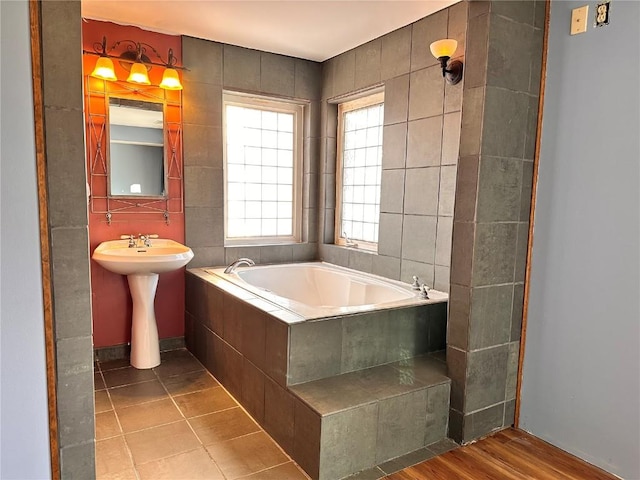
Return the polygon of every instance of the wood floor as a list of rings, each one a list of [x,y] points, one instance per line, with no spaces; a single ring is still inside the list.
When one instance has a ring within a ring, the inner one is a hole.
[[[587,480],[616,480],[617,478],[539,439],[519,430],[507,429],[470,445],[453,450],[439,456],[385,477],[389,480],[451,480],[455,479],[466,480],[530,479],[543,480],[560,480],[564,479]]]

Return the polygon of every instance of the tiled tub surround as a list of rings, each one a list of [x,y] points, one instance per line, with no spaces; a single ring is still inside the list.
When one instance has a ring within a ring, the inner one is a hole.
[[[372,311],[310,321],[202,269],[187,270],[186,289],[186,345],[281,446],[314,478],[335,480],[416,450],[446,437],[450,381],[445,375],[446,365],[425,353],[443,350],[445,343],[446,319],[446,302]]]

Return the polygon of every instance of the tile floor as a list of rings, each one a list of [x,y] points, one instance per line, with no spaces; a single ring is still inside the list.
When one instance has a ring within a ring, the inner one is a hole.
[[[253,420],[188,351],[181,349],[162,353],[162,365],[150,370],[137,370],[130,366],[127,359],[95,363],[96,446],[96,476],[98,480],[190,479],[225,480],[296,480],[309,479],[306,475]]]

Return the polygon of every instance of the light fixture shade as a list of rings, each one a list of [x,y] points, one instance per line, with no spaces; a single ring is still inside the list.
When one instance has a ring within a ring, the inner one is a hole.
[[[150,81],[148,76],[147,67],[142,63],[137,63],[132,64],[129,76],[127,82],[135,83],[140,84],[146,85],[150,85]]]
[[[183,88],[181,84],[180,79],[178,73],[175,69],[171,68],[167,68],[164,73],[162,80],[159,86],[164,89],[171,90],[182,90]]]
[[[106,80],[114,81],[117,80],[114,70],[114,66],[112,61],[109,57],[100,56],[97,61],[94,69],[90,76]]]
[[[455,52],[457,48],[457,41],[453,39],[443,39],[431,43],[430,48],[431,52],[435,58],[448,57],[452,57]]]

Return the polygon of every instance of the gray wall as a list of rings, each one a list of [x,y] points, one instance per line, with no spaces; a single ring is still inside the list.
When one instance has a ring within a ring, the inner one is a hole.
[[[81,57],[68,56],[70,50],[81,48],[80,34],[81,20],[79,1],[41,2],[43,84],[46,148],[50,257],[52,279],[59,437],[61,478],[91,478],[95,475],[94,438],[93,367],[85,174]],[[2,288],[2,478],[46,478],[50,477],[48,444],[44,444],[48,429],[46,406],[40,405],[38,399],[46,402],[41,281],[39,261],[39,232],[37,228],[35,174],[31,98],[31,88],[28,8],[26,2],[1,2],[2,10]],[[5,246],[13,247],[31,255],[7,255]],[[19,392],[27,386],[24,399]],[[5,35],[11,36],[11,41],[5,41]]]
[[[183,65],[190,69],[184,73],[183,110],[183,131],[186,243],[193,249],[195,256],[188,266],[211,266],[227,264],[240,257],[249,257],[258,263],[273,263],[315,259],[317,246],[317,168],[319,149],[319,105],[321,74],[321,65],[315,62],[183,36]],[[309,103],[305,113],[304,136],[304,149],[305,153],[302,216],[302,243],[282,245],[247,247],[224,247],[223,178],[222,95],[223,89],[301,100]]]
[[[39,3],[41,10],[43,84],[47,174],[48,210],[56,360],[56,373],[61,471],[62,478],[92,478],[95,473],[93,372],[93,358],[87,205],[82,84],[82,55],[69,55],[69,52],[81,52],[81,1],[48,1]]]
[[[585,2],[552,2],[544,113],[536,211],[522,396],[521,426],[536,435],[624,478],[640,479],[640,402],[639,259],[640,180],[640,37],[638,28],[640,2],[614,2],[611,6],[611,25],[596,29],[589,23],[587,33],[575,36],[568,35],[571,11]]]
[[[42,294],[35,155],[28,5],[26,1],[16,2],[0,2],[1,34],[1,86],[1,175],[0,185],[1,227],[0,326],[1,337],[0,348],[0,403],[2,407],[0,413],[0,477],[7,479],[41,479],[50,477],[49,451]]]
[[[326,61],[323,65],[323,133],[320,198],[321,208],[320,230],[321,234],[320,257],[330,262],[404,281],[409,281],[417,274],[426,285],[448,292],[454,197],[460,133],[463,83],[449,85],[443,79],[440,65],[430,52],[429,46],[433,41],[449,37],[459,41],[454,58],[464,58],[468,3],[461,2]],[[385,114],[384,118],[380,229],[377,254],[332,245],[334,241],[336,166],[336,102],[362,90],[383,84],[385,92]]]
[[[457,184],[455,196],[447,354],[448,376],[452,379],[451,398],[450,436],[458,441],[469,442],[494,430],[512,425],[514,420],[517,372],[526,260],[526,254],[541,65],[544,18],[544,1],[499,1],[475,1],[469,3],[469,21]]]

